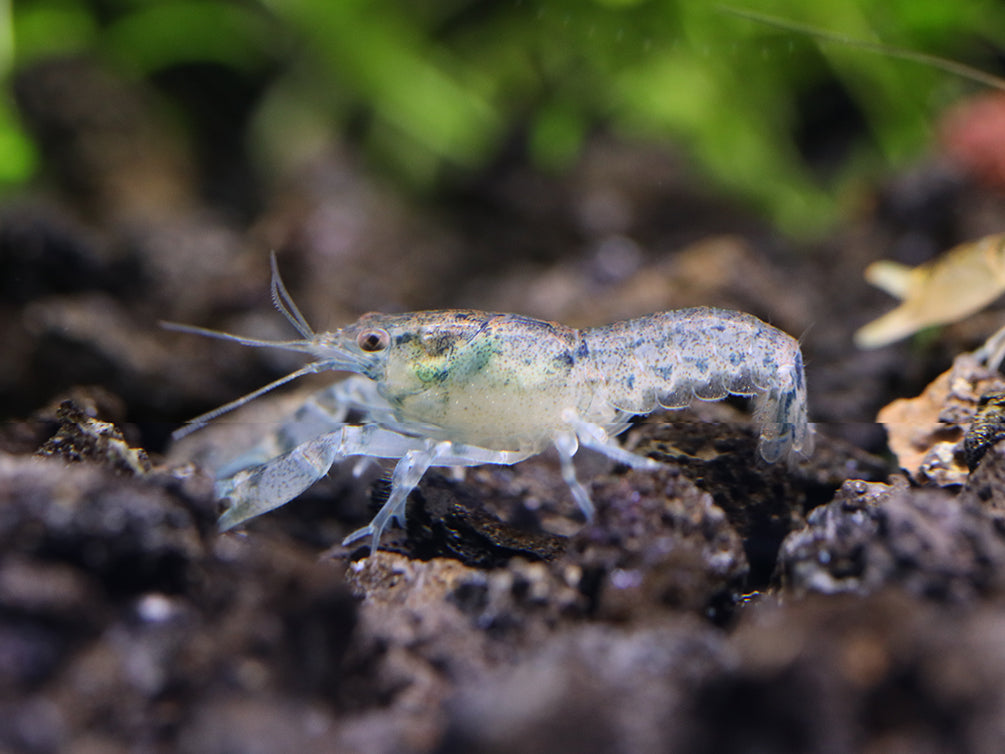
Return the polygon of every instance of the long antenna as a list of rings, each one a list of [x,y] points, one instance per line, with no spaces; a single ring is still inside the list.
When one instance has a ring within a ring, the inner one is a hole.
[[[320,371],[329,366],[331,362],[323,361],[318,361],[311,363],[264,386],[188,421],[185,426],[173,432],[171,438],[176,441],[200,429],[215,418],[235,410],[258,397],[276,388],[302,376]]]
[[[860,39],[798,22],[762,13],[729,6],[720,5],[716,6],[719,11],[765,25],[835,43],[852,47],[894,58],[927,65],[943,71],[984,85],[1005,92],[1005,80],[981,70],[947,58]]]
[[[276,348],[300,352],[313,353],[311,349],[313,343],[310,339],[313,335],[304,340],[274,341],[245,337],[201,327],[167,321],[159,321],[160,326],[164,329],[190,334],[194,334],[226,341],[233,342],[248,346]]]

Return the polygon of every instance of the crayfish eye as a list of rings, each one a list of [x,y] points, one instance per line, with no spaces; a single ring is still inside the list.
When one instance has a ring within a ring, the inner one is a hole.
[[[381,329],[373,329],[360,332],[357,338],[357,344],[360,349],[366,352],[374,352],[384,350],[389,345],[390,337],[386,331]]]

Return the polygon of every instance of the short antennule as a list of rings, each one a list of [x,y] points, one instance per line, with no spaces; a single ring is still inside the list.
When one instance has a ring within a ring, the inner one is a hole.
[[[291,324],[302,335],[306,338],[312,338],[315,334],[313,330],[293,300],[282,280],[279,272],[275,251],[270,253],[271,278],[271,291],[273,304],[277,309]]]

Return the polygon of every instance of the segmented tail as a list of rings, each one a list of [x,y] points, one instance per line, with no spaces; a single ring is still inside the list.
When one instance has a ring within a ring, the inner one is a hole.
[[[761,429],[759,449],[763,458],[771,463],[793,452],[810,453],[812,441],[807,418],[805,377],[799,344],[794,338],[747,313],[704,307],[659,313],[582,332],[585,348],[597,373],[603,375],[609,404],[632,414],[648,413],[658,406],[678,409],[689,405],[694,398],[713,402],[729,395],[755,396],[755,418]]]

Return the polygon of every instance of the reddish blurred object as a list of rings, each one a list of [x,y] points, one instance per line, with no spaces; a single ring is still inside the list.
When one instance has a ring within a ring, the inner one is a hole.
[[[977,181],[990,188],[1005,192],[1005,93],[991,92],[968,98],[947,111],[940,120],[939,133],[943,148],[951,159]]]

